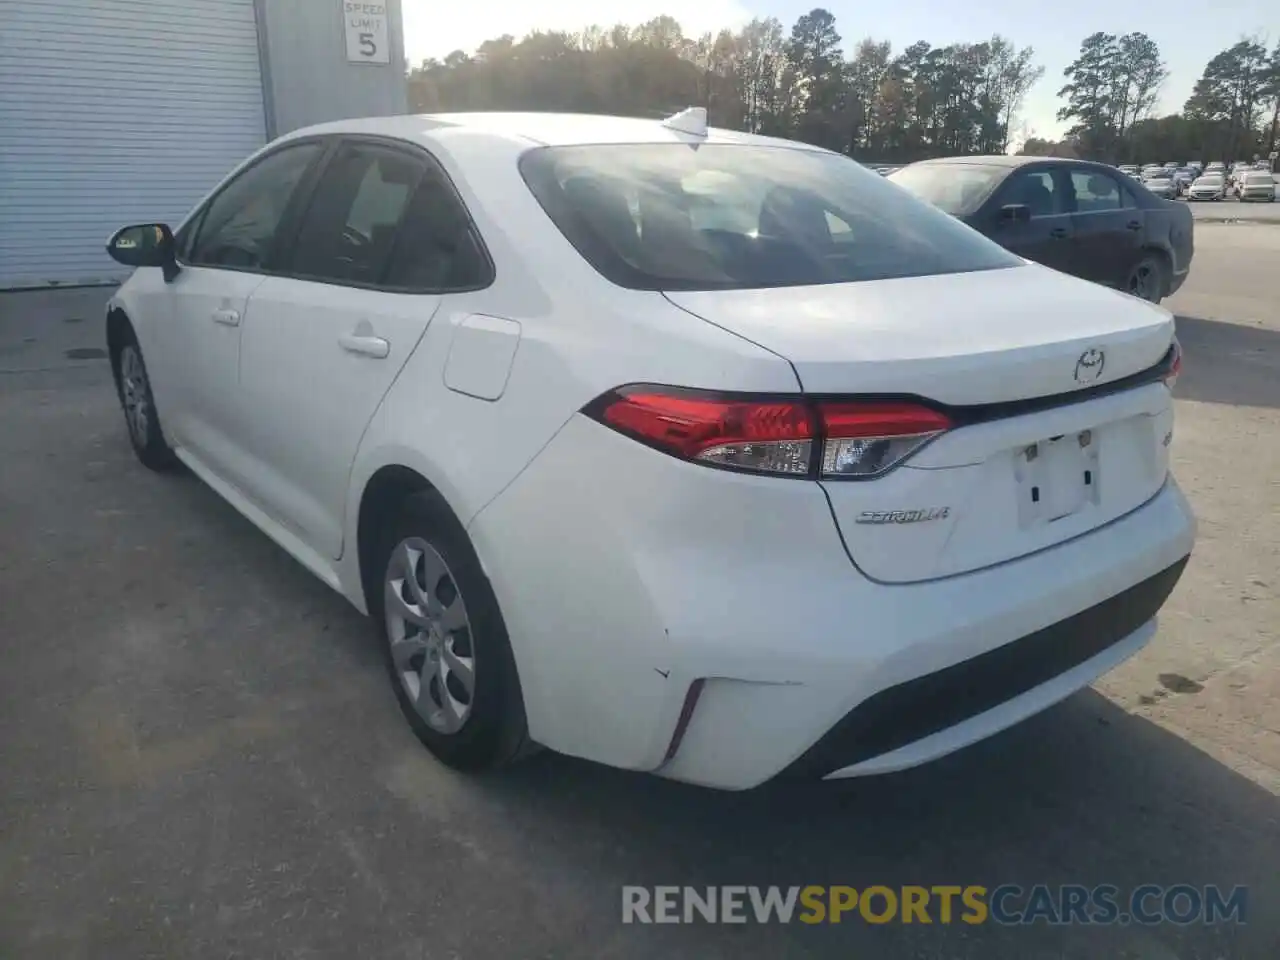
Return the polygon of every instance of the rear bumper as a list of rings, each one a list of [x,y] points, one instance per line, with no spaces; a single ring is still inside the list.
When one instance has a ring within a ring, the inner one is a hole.
[[[522,684],[531,738],[559,752],[718,788],[744,790],[789,770],[812,776],[869,774],[925,762],[997,731],[1077,690],[1138,649],[1155,632],[1150,620],[1169,590],[1136,587],[1183,562],[1192,548],[1195,520],[1172,479],[1145,505],[1074,540],[983,570],[926,582],[885,586],[865,578],[850,563],[819,485],[714,471],[664,456],[582,418],[575,418],[511,486],[475,519],[469,529],[503,611]],[[894,721],[850,753],[847,726],[865,730],[863,709]],[[937,683],[948,692],[939,707],[921,707],[918,692]],[[981,687],[968,694],[947,670],[979,671]],[[702,691],[672,755],[671,750],[692,687]],[[1176,571],[1155,582],[1172,589]]]
[[[939,671],[878,692],[850,711],[810,749],[789,767],[787,773],[803,777],[848,776],[898,769],[920,762],[996,732],[1070,694],[1137,650],[1154,634],[1153,619],[1177,583],[1189,558],[1184,559],[1090,608],[1019,639]]]
[[[778,775],[837,778],[885,773],[926,763],[1006,729],[1083,688],[1139,650],[1156,634],[1155,615],[1182,573],[1194,536],[1194,521],[1180,492],[1171,482],[1152,502],[1108,527],[1002,567],[923,585],[881,587],[882,617],[851,604],[842,617],[806,624],[806,637],[790,638],[786,648],[813,659],[808,681],[788,686],[738,685],[726,679],[708,680],[675,759],[657,771],[665,776],[723,788],[750,787]],[[869,637],[863,625],[871,621],[886,634]],[[732,676],[732,663],[717,675]],[[833,640],[843,654],[833,656]]]

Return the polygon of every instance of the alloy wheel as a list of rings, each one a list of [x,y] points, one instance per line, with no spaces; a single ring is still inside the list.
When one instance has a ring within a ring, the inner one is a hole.
[[[446,734],[456,734],[470,718],[475,692],[475,657],[470,624],[463,598],[447,562],[431,544],[419,537],[402,540],[392,552],[384,579],[385,623],[396,675],[421,719],[434,730]]]
[[[1143,262],[1138,265],[1131,274],[1129,282],[1129,292],[1133,295],[1142,299],[1150,301],[1154,298],[1158,281],[1157,272],[1150,262]]]
[[[138,447],[145,447],[148,441],[148,435],[151,405],[149,384],[140,353],[135,345],[130,344],[124,347],[120,358],[121,398],[131,436]]]

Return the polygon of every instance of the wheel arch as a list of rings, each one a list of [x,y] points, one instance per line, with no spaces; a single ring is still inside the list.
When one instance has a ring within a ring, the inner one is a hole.
[[[465,525],[441,489],[418,470],[400,463],[392,462],[378,467],[363,484],[356,513],[355,552],[359,578],[359,588],[369,615],[376,615],[381,600],[379,571],[374,569],[379,532],[407,497],[422,493],[433,493],[446,509],[448,517],[465,537]]]
[[[1154,256],[1160,261],[1164,272],[1162,279],[1163,285],[1162,296],[1169,296],[1172,283],[1174,263],[1171,249],[1151,241],[1145,242],[1140,250],[1139,262],[1147,256]]]
[[[106,337],[108,353],[114,378],[119,379],[119,358],[124,346],[130,339],[137,340],[137,333],[129,316],[123,307],[113,304],[108,307],[106,322]]]

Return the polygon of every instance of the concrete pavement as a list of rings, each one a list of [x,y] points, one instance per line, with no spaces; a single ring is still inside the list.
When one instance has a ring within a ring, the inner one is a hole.
[[[1280,224],[1280,202],[1265,202],[1253,201],[1242,203],[1234,199],[1228,199],[1223,201],[1196,201],[1187,203],[1197,221],[1212,223],[1246,222],[1255,223]]]

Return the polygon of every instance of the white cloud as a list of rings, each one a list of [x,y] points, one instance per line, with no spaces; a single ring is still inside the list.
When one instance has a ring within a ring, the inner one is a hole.
[[[459,48],[471,54],[483,41],[509,33],[518,39],[535,30],[559,30],[576,32],[593,23],[607,28],[617,23],[638,24],[664,14],[674,17],[680,24],[686,36],[696,36],[725,27],[738,28],[753,17],[738,0],[552,0],[417,0],[401,0],[407,62],[415,66],[428,56],[441,58]]]

